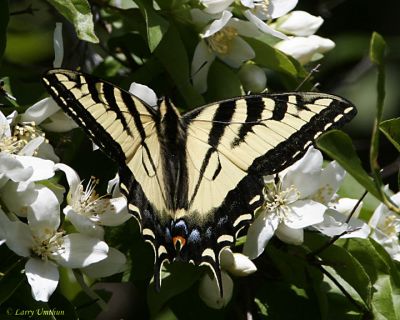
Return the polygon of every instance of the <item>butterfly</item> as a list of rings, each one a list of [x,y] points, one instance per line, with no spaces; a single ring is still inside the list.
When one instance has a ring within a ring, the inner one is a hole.
[[[144,240],[152,245],[155,254],[154,273],[155,286],[159,290],[161,283],[161,270],[165,262],[182,261],[210,267],[222,293],[220,254],[223,249],[233,246],[239,232],[250,224],[256,211],[264,202],[263,191],[263,176],[276,174],[299,159],[318,136],[329,129],[340,126],[353,118],[356,113],[355,107],[347,100],[330,94],[309,92],[297,92],[240,96],[199,107],[181,116],[177,108],[167,98],[154,108],[130,93],[108,82],[87,74],[61,69],[47,71],[43,78],[43,83],[53,98],[61,107],[119,167],[120,189],[127,200],[129,210],[139,223]]]

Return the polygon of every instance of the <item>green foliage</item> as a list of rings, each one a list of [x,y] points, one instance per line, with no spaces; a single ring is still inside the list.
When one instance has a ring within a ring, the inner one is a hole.
[[[0,3],[0,62],[3,55],[6,46],[7,34],[7,28],[9,20],[8,4],[8,0],[2,0]]]
[[[47,0],[53,6],[69,21],[73,24],[77,33],[78,38],[90,42],[97,43],[100,41],[95,34],[94,30],[93,17],[89,3],[85,0],[61,1],[63,0]]]

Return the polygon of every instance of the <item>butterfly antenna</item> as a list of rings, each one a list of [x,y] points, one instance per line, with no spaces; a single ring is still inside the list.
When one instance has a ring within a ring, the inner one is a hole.
[[[309,80],[314,73],[318,73],[319,72],[319,68],[321,65],[322,64],[317,64],[308,74],[303,80],[297,87],[295,90],[296,92],[300,90],[303,85]],[[317,84],[315,85],[314,85],[311,91],[315,90],[316,86],[318,86],[318,84]]]

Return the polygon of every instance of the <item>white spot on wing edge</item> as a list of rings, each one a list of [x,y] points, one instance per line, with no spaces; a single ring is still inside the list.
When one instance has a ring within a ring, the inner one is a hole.
[[[343,114],[341,114],[337,115],[334,119],[334,122],[336,122],[340,120],[342,117],[343,119]]]
[[[144,228],[142,231],[143,236],[149,236],[154,239],[155,239],[155,235],[153,231],[152,230],[148,228]]]
[[[167,253],[167,251],[165,247],[166,246],[160,245],[157,250],[157,256],[159,257],[164,253],[168,254]]]
[[[215,262],[215,254],[213,250],[209,248],[206,248],[202,253],[202,257],[206,256],[211,257]]]
[[[252,219],[252,215],[248,213],[249,214],[244,214],[240,215],[235,221],[234,220],[233,227],[235,227],[240,224],[240,222],[247,220],[251,220]]]
[[[349,107],[345,109],[344,109],[343,113],[344,111],[344,114],[346,114],[350,112],[354,109],[353,107]]]
[[[251,205],[260,199],[260,195],[256,195],[256,196],[252,198],[249,202],[250,206]]]
[[[217,240],[217,243],[226,242],[224,241],[232,242],[234,241],[234,237],[230,235],[224,234],[220,236],[219,236]]]

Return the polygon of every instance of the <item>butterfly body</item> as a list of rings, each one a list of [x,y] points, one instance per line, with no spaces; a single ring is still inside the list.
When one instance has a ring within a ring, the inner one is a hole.
[[[151,244],[155,255],[155,285],[159,288],[161,284],[160,272],[164,263],[178,260],[210,266],[221,289],[220,254],[223,249],[234,245],[238,232],[252,221],[255,211],[264,203],[263,190],[263,176],[277,173],[300,158],[321,133],[349,121],[356,113],[354,106],[345,99],[327,94],[315,93],[297,93],[267,94],[238,97],[203,106],[181,116],[169,100],[164,100],[156,110],[130,93],[92,76],[68,70],[56,69],[48,72],[44,77],[44,84],[54,99],[86,132],[95,143],[112,159],[119,164],[120,190],[127,199],[129,210],[139,222],[144,239]]]

